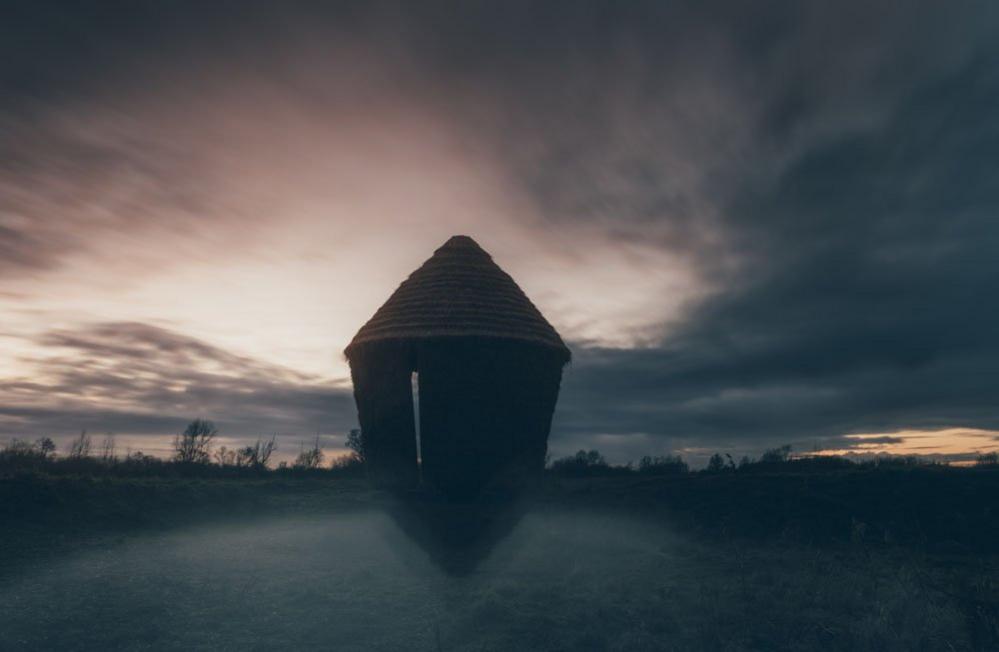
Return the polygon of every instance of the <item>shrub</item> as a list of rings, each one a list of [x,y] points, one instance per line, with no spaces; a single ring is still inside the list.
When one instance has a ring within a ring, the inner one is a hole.
[[[688,472],[689,468],[687,464],[680,456],[670,455],[662,456],[645,456],[641,458],[638,469],[639,473],[649,475],[667,475],[680,474]]]
[[[272,436],[270,440],[264,442],[258,439],[254,445],[244,447],[236,453],[236,466],[250,468],[258,470],[267,468],[269,461],[276,449],[276,436]]]
[[[118,459],[114,435],[109,433],[105,436],[101,446],[99,456],[100,461],[106,465],[112,465],[117,463]]]
[[[792,448],[790,445],[784,445],[779,447],[766,450],[760,458],[759,463],[766,464],[777,464],[784,463],[789,461]]]
[[[562,458],[554,461],[551,466],[551,470],[557,474],[576,476],[595,475],[607,471],[610,467],[602,455],[596,450],[585,451],[580,449],[575,455]]]
[[[879,468],[914,468],[932,466],[940,466],[940,463],[931,459],[914,455],[900,455],[882,454],[871,460],[860,463],[864,466],[871,466]]]
[[[77,459],[77,460],[90,457],[91,445],[91,439],[86,430],[82,430],[79,436],[71,442],[70,448],[68,456],[71,459]]]
[[[15,437],[0,450],[0,465],[8,467],[30,469],[50,461],[55,447],[50,438],[41,438],[32,443]]]
[[[726,468],[725,461],[721,454],[715,453],[709,459],[706,470],[710,472],[720,472]]]
[[[334,472],[339,475],[354,476],[362,475],[365,470],[363,460],[359,458],[355,453],[334,458],[331,462],[329,467],[330,471]]]
[[[314,445],[308,449],[303,448],[293,464],[293,468],[301,470],[312,470],[321,468],[324,457],[323,453],[319,446],[319,439],[317,435]]]
[[[988,453],[979,455],[976,460],[976,466],[999,466],[999,453],[995,452]]]
[[[118,464],[119,471],[126,475],[155,475],[173,466],[154,456],[146,454],[140,451],[135,451],[127,454],[123,461]]]
[[[732,471],[736,469],[736,464],[731,455],[727,453],[723,455],[715,452],[710,458],[704,471],[711,473],[715,473],[725,471]]]

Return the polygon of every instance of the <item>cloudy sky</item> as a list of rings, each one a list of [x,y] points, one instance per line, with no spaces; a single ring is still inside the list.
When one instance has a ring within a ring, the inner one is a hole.
[[[595,447],[616,462],[673,450],[696,461],[716,449],[742,455],[787,442],[802,450],[940,453],[959,460],[999,447],[999,7],[995,2],[866,2],[227,3],[161,2],[6,4],[0,31],[0,438],[114,432],[122,444],[156,453],[193,416],[213,418],[231,441],[276,433],[286,454],[317,433],[332,452],[356,421],[343,347],[401,280],[452,234],[470,234],[516,279],[573,348],[551,439],[553,454]]]

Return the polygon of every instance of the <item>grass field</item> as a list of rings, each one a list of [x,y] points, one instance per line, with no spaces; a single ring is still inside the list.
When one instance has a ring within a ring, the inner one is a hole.
[[[707,477],[551,479],[524,503],[520,518],[470,571],[452,575],[439,561],[450,552],[431,550],[396,518],[398,505],[356,480],[237,480],[53,478],[29,475],[0,479],[5,522],[0,579],[0,649],[96,649],[598,650],[999,650],[999,556],[988,512],[999,473],[975,470],[922,469],[884,475],[767,473]],[[924,506],[922,492],[945,497]]]

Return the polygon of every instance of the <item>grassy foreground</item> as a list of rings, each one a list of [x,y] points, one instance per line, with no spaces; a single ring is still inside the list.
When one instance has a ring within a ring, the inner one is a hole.
[[[999,485],[996,470],[936,468],[799,472],[787,468],[772,472],[640,477],[549,478],[528,500],[524,518],[472,575],[453,577],[441,572],[381,511],[390,501],[357,479],[275,478],[191,479],[51,477],[29,473],[0,479],[0,516],[5,526],[0,545],[0,611],[5,614],[3,649],[268,649],[291,646],[302,649],[551,650],[999,650],[999,545],[993,504]]]

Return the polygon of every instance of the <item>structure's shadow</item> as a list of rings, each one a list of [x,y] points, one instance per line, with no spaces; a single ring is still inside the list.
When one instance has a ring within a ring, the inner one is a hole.
[[[526,512],[525,502],[518,494],[511,492],[488,492],[466,500],[457,500],[429,491],[398,492],[385,508],[389,515],[403,532],[424,551],[439,568],[449,575],[460,576],[473,572],[480,563],[487,558],[497,543],[509,535]]]

